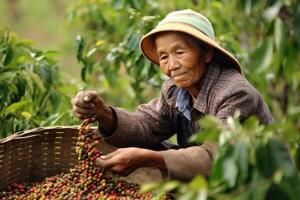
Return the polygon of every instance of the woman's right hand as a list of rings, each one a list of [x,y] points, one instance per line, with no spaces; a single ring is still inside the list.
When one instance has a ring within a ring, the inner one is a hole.
[[[98,96],[97,92],[93,91],[79,91],[72,100],[71,102],[73,106],[73,110],[77,117],[81,119],[85,119],[84,118],[93,116],[96,118],[98,118],[101,112],[102,108],[104,104],[103,100]]]
[[[106,105],[102,99],[98,94],[96,91],[80,91],[73,97],[71,102],[73,106],[73,110],[77,117],[81,119],[83,119],[87,117],[93,117],[103,126],[108,130],[112,130],[111,129],[113,125],[113,114],[111,108],[107,105]]]

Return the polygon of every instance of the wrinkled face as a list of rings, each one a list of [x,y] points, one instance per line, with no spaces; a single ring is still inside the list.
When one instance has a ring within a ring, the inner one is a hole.
[[[203,74],[205,70],[207,58],[206,59],[205,55],[197,44],[195,44],[195,39],[185,34],[177,32],[164,32],[157,35],[154,39],[159,60],[159,64],[162,71],[168,76],[172,78],[174,82],[178,87],[185,88],[189,88],[194,86],[199,81]]]

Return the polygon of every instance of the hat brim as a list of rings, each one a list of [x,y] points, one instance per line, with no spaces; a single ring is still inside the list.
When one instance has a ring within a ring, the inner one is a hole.
[[[215,58],[222,64],[229,67],[231,66],[234,67],[242,74],[241,68],[240,64],[236,58],[223,48],[214,40],[210,38],[200,31],[192,26],[184,23],[172,22],[173,23],[168,23],[160,25],[148,33],[143,37],[142,38],[140,42],[140,47],[145,57],[147,58],[152,62],[158,65],[159,65],[159,60],[153,38],[154,35],[160,32],[170,31],[181,32],[188,34],[211,46],[216,49],[215,54]]]

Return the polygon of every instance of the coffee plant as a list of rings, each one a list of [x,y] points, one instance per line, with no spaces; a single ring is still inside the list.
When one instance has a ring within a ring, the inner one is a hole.
[[[214,161],[213,170],[208,180],[200,176],[195,177],[190,183],[181,183],[177,181],[169,181],[144,185],[141,191],[154,191],[164,193],[170,191],[176,191],[175,198],[180,200],[189,199],[202,199],[225,200],[239,199],[240,200],[281,200],[283,199],[296,200],[300,197],[300,187],[299,160],[293,158],[289,150],[287,140],[282,133],[282,128],[286,125],[261,125],[257,119],[253,117],[250,118],[242,124],[239,121],[237,116],[228,119],[228,123],[225,125],[212,116],[207,116],[201,120],[202,132],[191,138],[191,142],[195,142],[200,144],[208,140],[217,142],[219,146],[218,152],[215,157]],[[299,148],[297,148],[297,153],[295,157],[299,158]],[[300,143],[299,139],[294,142]]]
[[[65,86],[70,84],[63,85],[60,75],[56,60],[54,58],[58,53],[54,51],[48,51],[44,52],[33,48],[31,42],[27,40],[21,40],[13,32],[4,29],[0,29],[0,130],[0,138],[8,135],[14,132],[44,125],[52,125],[65,122],[72,124],[76,122],[72,118],[73,115],[71,111],[70,98],[67,94]],[[77,89],[71,86],[67,89],[72,90]]]

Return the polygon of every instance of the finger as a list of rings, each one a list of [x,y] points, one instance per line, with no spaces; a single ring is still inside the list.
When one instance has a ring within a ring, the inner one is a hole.
[[[75,114],[79,119],[84,120],[86,117],[82,115],[75,113]]]
[[[104,169],[105,167],[105,161],[103,159],[99,158],[98,158],[95,160],[95,164],[100,167]]]
[[[84,96],[83,99],[84,102],[89,102],[91,97],[89,96]]]
[[[76,99],[74,100],[73,101],[73,105],[81,108],[87,109],[91,109],[95,107],[95,105],[91,102],[86,102],[81,99]]]
[[[85,109],[78,107],[74,106],[73,109],[74,112],[79,115],[88,116],[95,114],[95,110],[93,109]]]
[[[95,98],[96,99],[99,98],[98,93],[95,91],[87,91],[85,92],[84,92],[80,94],[82,97],[83,101],[87,103],[89,102],[93,102]]]
[[[102,107],[104,103],[100,96],[99,96],[97,92],[93,91],[90,91],[90,93],[83,97],[84,101],[92,103],[97,107]]]
[[[110,161],[111,160],[105,160],[100,158],[102,157],[98,158],[95,160],[95,164],[101,168],[103,169],[101,170],[106,170],[111,168],[114,167],[115,163]]]
[[[111,159],[119,153],[119,149],[116,150],[108,154],[100,156],[100,158],[104,160],[108,160]]]
[[[98,96],[97,92],[93,91],[82,91],[78,92],[74,98],[73,97],[72,104],[74,104],[78,106],[92,106],[93,104],[91,100],[97,97]]]
[[[110,170],[114,172],[123,176],[127,176],[133,171],[135,170],[129,168],[125,168],[121,166],[117,165],[118,166],[113,166]]]
[[[110,112],[110,108],[106,105],[102,99],[98,94],[96,91],[87,91],[83,92],[79,92],[76,97],[78,100],[79,101],[74,101],[73,105],[75,105],[79,107],[86,108],[86,109],[95,108],[95,118],[99,118],[103,113],[103,111],[106,112],[109,110]]]

